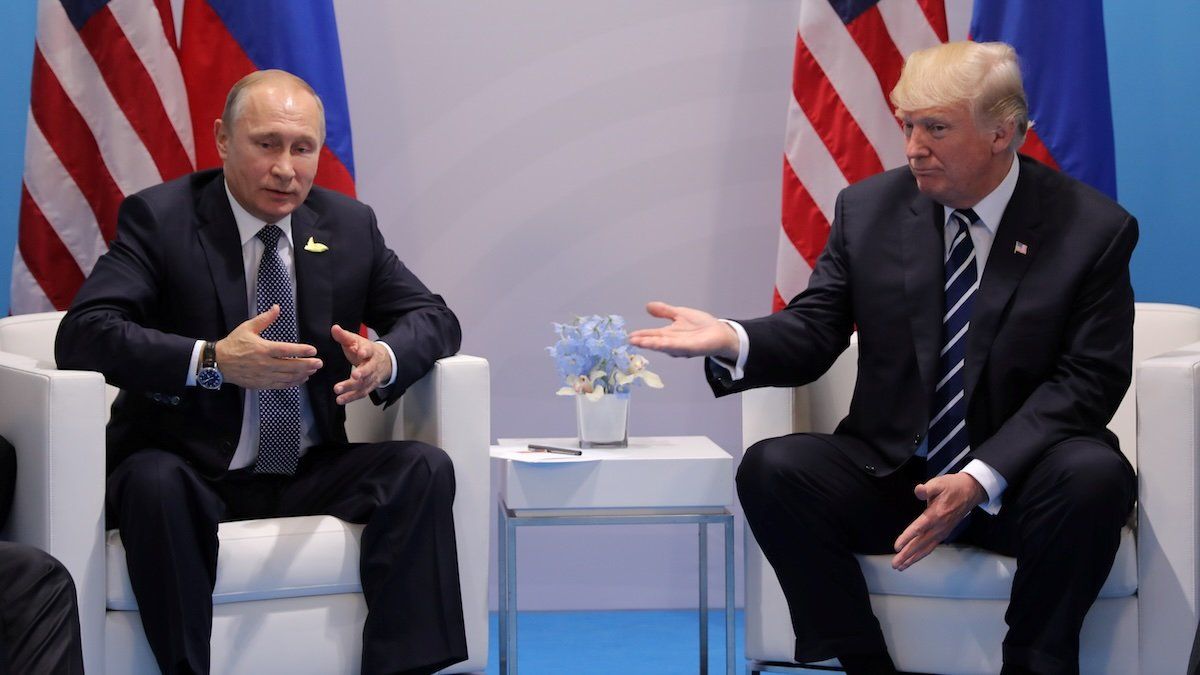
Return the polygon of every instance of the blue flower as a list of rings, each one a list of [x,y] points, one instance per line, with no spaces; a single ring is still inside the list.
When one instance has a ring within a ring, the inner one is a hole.
[[[629,345],[623,317],[616,315],[577,316],[571,323],[551,323],[559,340],[547,348],[565,385],[558,393],[567,395],[585,392],[597,396],[607,393],[626,393],[631,384],[639,381],[656,388],[662,386],[660,378],[645,369],[646,361]]]

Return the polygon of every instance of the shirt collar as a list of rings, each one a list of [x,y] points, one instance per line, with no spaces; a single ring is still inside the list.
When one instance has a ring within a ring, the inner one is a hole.
[[[996,188],[977,203],[973,208],[982,223],[994,236],[1007,205],[1014,193],[1019,173],[1019,162],[1014,152],[1011,166],[1005,177]],[[945,222],[949,223],[953,209],[946,207],[945,212]]]
[[[230,192],[227,181],[224,181],[224,186],[239,232],[241,245],[244,247],[250,240],[256,238],[257,234],[267,223],[249,213]],[[289,214],[273,224],[279,227],[287,241],[292,245],[291,214]]]

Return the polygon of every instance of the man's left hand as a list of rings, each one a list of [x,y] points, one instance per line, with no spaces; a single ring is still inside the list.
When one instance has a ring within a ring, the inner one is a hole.
[[[948,537],[958,523],[976,506],[987,500],[987,493],[976,479],[969,474],[960,472],[936,477],[916,486],[914,492],[917,498],[928,503],[924,512],[913,521],[896,540],[894,548],[897,552],[892,561],[893,568],[902,571],[926,556],[939,544]]]
[[[341,346],[345,356],[352,366],[350,377],[334,386],[336,401],[339,405],[344,405],[367,396],[390,378],[392,369],[391,359],[387,349],[381,344],[363,337],[359,334],[347,331],[335,324],[331,329],[331,335]]]

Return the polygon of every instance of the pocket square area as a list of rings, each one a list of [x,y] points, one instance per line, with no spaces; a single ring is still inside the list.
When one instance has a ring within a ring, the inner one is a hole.
[[[306,251],[316,253],[321,253],[328,250],[328,246],[325,244],[317,242],[310,236],[303,248]]]

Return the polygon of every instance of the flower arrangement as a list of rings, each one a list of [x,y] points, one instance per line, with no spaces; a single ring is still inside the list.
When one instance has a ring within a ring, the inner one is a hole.
[[[651,388],[663,388],[661,377],[646,369],[649,362],[629,345],[624,319],[620,315],[593,316],[579,317],[567,324],[553,323],[554,329],[559,338],[555,344],[546,348],[556,363],[557,370],[565,385],[557,391],[558,396],[582,394],[590,400],[598,400],[606,394],[627,394],[631,385],[639,380]]]

